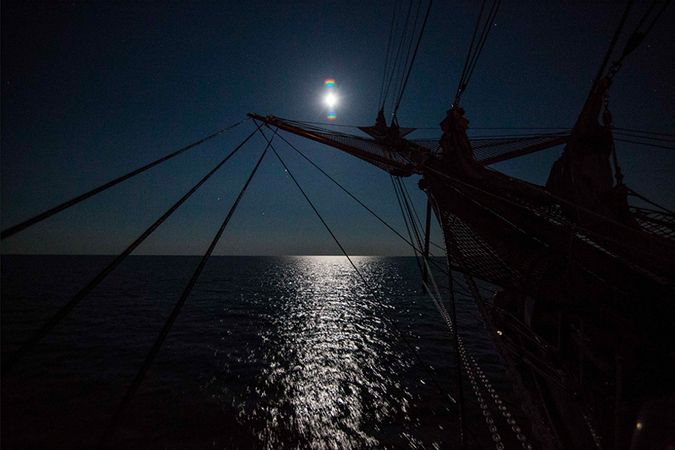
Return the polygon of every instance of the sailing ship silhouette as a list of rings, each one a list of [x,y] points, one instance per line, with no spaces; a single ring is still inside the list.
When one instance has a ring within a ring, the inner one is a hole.
[[[483,2],[453,103],[440,124],[441,139],[409,139],[412,128],[400,128],[396,114],[401,103],[430,10],[430,1],[418,35],[401,39],[396,50],[391,36],[386,58],[393,60],[382,81],[380,109],[374,125],[360,127],[361,134],[338,132],[312,123],[250,113],[256,129],[201,179],[12,354],[3,355],[3,374],[7,373],[136,248],[257,133],[264,135],[267,144],[132,382],[100,443],[106,446],[180,312],[264,157],[274,152],[346,257],[350,257],[276,150],[273,142],[276,138],[291,146],[280,131],[310,139],[368,162],[391,175],[409,234],[407,238],[396,232],[416,251],[423,285],[451,332],[457,359],[456,397],[459,417],[463,425],[464,391],[480,382],[489,396],[496,415],[508,426],[510,437],[496,432],[493,415],[485,415],[487,428],[498,449],[513,443],[529,448],[663,448],[675,444],[670,413],[675,410],[675,349],[671,323],[675,293],[675,213],[651,202],[652,208],[631,205],[631,199],[642,197],[627,186],[614,148],[615,132],[636,140],[647,134],[614,128],[607,98],[612,82],[627,57],[637,49],[668,5],[652,3],[613,61],[632,2],[627,7],[576,122],[569,130],[535,134],[469,139],[467,114],[460,104],[487,39],[500,1]],[[457,327],[454,298],[442,299],[432,277],[429,232],[432,215],[442,227],[449,276],[463,277],[511,374],[529,420],[527,428],[518,425],[472,355],[467,351]],[[488,166],[565,144],[564,150],[552,168],[544,187],[506,176]],[[237,124],[219,131],[1,232],[3,240],[25,229],[226,132]],[[424,227],[414,209],[401,177],[420,177],[419,185],[428,198]],[[384,110],[395,73],[401,74],[389,125]],[[486,282],[499,288],[494,298],[484,298],[477,285]],[[472,446],[471,436],[463,431],[458,437],[460,446]],[[481,408],[489,403],[474,389]],[[401,58],[401,50],[407,46],[407,57]]]

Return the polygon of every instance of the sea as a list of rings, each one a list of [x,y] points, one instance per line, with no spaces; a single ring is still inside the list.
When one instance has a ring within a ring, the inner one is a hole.
[[[216,256],[211,257],[142,383],[112,434],[103,444],[110,448],[251,448],[270,449],[457,448],[460,434],[456,359],[448,326],[421,285],[420,271],[415,257],[352,257],[366,283],[343,256],[260,257]],[[201,258],[192,256],[130,256],[2,379],[2,448],[94,448]],[[112,260],[113,256],[4,256],[1,260],[2,293],[1,314],[3,359]],[[468,353],[474,357],[502,400],[517,414],[518,408],[506,370],[490,340],[473,300],[457,293],[457,322]],[[488,448],[496,448],[469,380],[462,381],[465,433]],[[444,303],[449,302],[448,274],[432,269]]]

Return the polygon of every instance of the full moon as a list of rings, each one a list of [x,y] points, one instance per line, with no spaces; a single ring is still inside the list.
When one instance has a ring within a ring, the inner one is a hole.
[[[332,108],[336,106],[338,102],[337,96],[334,93],[330,92],[325,95],[324,99],[324,103],[330,108]]]

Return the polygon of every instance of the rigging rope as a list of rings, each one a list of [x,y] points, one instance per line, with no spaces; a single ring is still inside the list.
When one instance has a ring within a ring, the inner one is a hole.
[[[2,363],[2,373],[4,374],[10,371],[13,366],[29,352],[33,349],[38,342],[53,330],[56,325],[63,319],[94,289],[130,254],[148,237],[191,196],[234,155],[239,151],[258,130],[260,125],[233,150],[225,157],[198,182],[189,190],[160,217],[142,233],[121,253],[78,292],[43,324],[38,330],[13,353]]]
[[[423,233],[422,231],[424,228],[405,184],[400,177],[396,177],[396,179],[405,210],[401,209],[401,211],[405,221],[407,217],[407,223],[410,223],[410,227],[412,227],[419,249],[423,249],[422,238]],[[431,241],[430,243],[439,249],[445,251],[445,248]],[[424,254],[421,250],[419,254],[423,255]]]
[[[428,262],[424,259],[432,285],[438,297],[434,296],[427,282],[424,279],[422,282],[426,292],[432,300],[439,314],[449,329],[453,343],[452,345],[456,353],[456,368],[460,417],[460,447],[464,447],[464,433],[463,431],[465,423],[464,412],[464,399],[461,367],[464,362],[459,349],[460,339],[456,332],[458,328],[453,326],[456,316],[450,317],[441,300],[441,295],[432,272],[429,267]],[[454,290],[451,271],[448,272],[449,278],[449,290],[453,307],[453,314],[455,313],[454,306]]]
[[[650,135],[655,136],[675,138],[675,134],[669,134],[667,133],[650,131],[634,129],[617,127],[613,127],[612,129],[615,130],[619,130],[625,132],[629,132],[633,133]]]
[[[494,0],[483,24],[477,44],[475,38],[482,19],[486,0],[483,0],[474,30],[471,42],[460,78],[454,100],[453,105],[458,106],[461,96],[465,90],[473,73],[488,36],[492,28],[492,23],[500,6],[501,0]]]
[[[483,28],[477,49],[469,65],[466,76],[463,82],[462,92],[465,90],[474,71],[479,57],[482,52],[488,37],[489,33],[493,27],[493,22],[501,2],[501,0],[498,0],[494,2]]]
[[[416,222],[419,227],[420,233],[419,231],[420,236],[422,235],[421,230],[425,229],[418,214],[408,190],[404,182],[402,180],[400,184],[401,186],[405,196],[407,199],[407,203],[409,203],[411,209],[414,214],[414,219],[416,219]]]
[[[404,42],[407,32],[408,24],[410,13],[412,6],[412,0],[409,0],[409,2],[405,20],[404,19],[402,34],[397,49],[396,54],[388,80],[382,101],[380,109],[384,107],[388,93],[399,63],[400,54],[402,46]]]
[[[399,0],[394,3],[394,7],[392,11],[392,17],[390,25],[389,37],[388,38],[385,56],[385,61],[378,102],[381,106],[381,109],[384,105],[385,100],[384,97],[384,88],[386,80],[386,75],[387,75],[391,51],[390,51],[393,38],[396,15],[396,12],[398,8]]]
[[[610,79],[614,77],[621,66],[624,59],[638,47],[642,43],[644,39],[650,32],[669,4],[670,0],[666,0],[645,31],[640,31],[640,29],[653,10],[656,5],[657,1],[654,0],[626,42],[624,49],[620,58],[612,64],[608,72],[608,76]]]
[[[411,238],[409,239],[405,237],[398,231],[351,192],[315,163],[307,156],[280,134],[278,134],[278,129],[273,129],[267,125],[265,126],[269,129],[292,149],[325,176],[374,217],[389,229],[415,251],[422,253],[421,248],[417,248],[413,243]],[[430,263],[443,273],[447,275],[447,271],[435,261],[431,258]],[[446,250],[444,248],[432,242],[432,244],[442,250]],[[434,257],[435,256],[429,252],[430,257]]]
[[[130,172],[60,204],[33,217],[20,223],[3,230],[0,234],[0,240],[3,240],[23,230],[85,200],[158,165],[192,149],[240,125],[245,120],[242,120],[234,124],[219,130],[197,141],[187,145],[167,155]]]
[[[661,205],[654,202],[633,190],[634,189],[628,188],[629,195],[632,195],[644,201],[649,204],[658,208],[671,215],[675,215],[675,212]]]
[[[414,232],[414,239],[413,236],[413,232],[411,232],[411,226],[414,226],[414,223],[409,223],[408,218],[405,212],[402,199],[401,198],[402,196],[400,192],[400,180],[390,175],[390,177],[394,190],[395,194],[405,225],[407,231],[409,236],[410,240],[416,242],[417,246],[413,248],[414,254],[419,271],[422,273],[422,266],[419,258],[417,249],[423,249],[422,248],[422,244],[418,233],[415,227]],[[422,250],[419,250],[420,254]]]
[[[675,150],[675,146],[670,146],[652,143],[646,142],[642,142],[628,139],[618,138],[614,138],[615,141],[635,144],[645,146],[656,148],[666,149],[671,150]]]
[[[675,144],[675,137],[662,136],[654,135],[647,135],[629,132],[613,130],[614,134],[619,134],[617,135],[624,136],[639,139],[654,141],[671,143]]]
[[[466,73],[471,56],[475,41],[478,31],[486,2],[486,0],[481,1],[481,7],[475,23],[470,44],[468,48],[462,71],[459,79],[457,92],[455,98],[456,99],[454,103],[458,103],[458,98],[459,90],[466,75]]]
[[[594,80],[593,87],[599,82],[603,75],[604,70],[613,52],[614,48],[622,30],[626,20],[633,5],[634,0],[628,0],[626,7],[615,32],[610,43],[597,74]],[[594,91],[592,89],[591,93]]]
[[[408,67],[406,75],[399,92],[399,95],[393,110],[393,116],[395,117],[399,108],[402,99],[407,85],[408,80],[410,76],[420,44],[422,37],[424,33],[430,12],[432,4],[432,0],[429,0],[426,12],[416,44],[414,52],[412,58]],[[418,10],[421,3],[421,1],[418,5]],[[407,59],[406,62],[407,65]]]
[[[612,80],[622,65],[625,58],[640,46],[640,45],[651,31],[658,20],[664,12],[671,0],[666,0],[644,31],[640,31],[642,27],[655,8],[657,0],[653,0],[651,4],[643,15],[625,43],[624,48],[618,60],[614,61],[605,75],[610,80]],[[634,0],[629,0],[621,20],[613,37],[594,82],[594,88],[603,76],[604,70],[614,49],[615,45],[622,30],[629,12],[633,5]]]
[[[101,446],[106,444],[119,425],[123,413],[137,391],[154,359],[160,350],[174,323],[201,274],[208,260],[220,239],[230,220],[233,216],[241,200],[270,147],[272,141],[269,141],[231,207],[199,263],[188,283],[185,287],[179,299],[174,306],[161,331],[147,354],[143,363],[114,414],[109,425],[103,435],[101,441]],[[260,130],[260,124],[254,132]]]
[[[415,16],[412,22],[412,28],[410,34],[410,38],[407,44],[407,48],[405,52],[405,58],[403,59],[397,75],[398,83],[397,93],[400,92],[403,82],[403,75],[405,71],[408,66],[410,60],[412,47],[419,17],[422,0],[417,0],[417,5],[415,11]],[[392,100],[392,109],[395,102],[396,96]]]
[[[278,134],[278,130],[272,130],[269,126],[268,128],[277,136],[296,152],[337,186],[344,192],[372,215],[405,242],[415,250],[415,246],[411,241],[407,239],[387,222],[342,185],[315,163],[280,134]]]

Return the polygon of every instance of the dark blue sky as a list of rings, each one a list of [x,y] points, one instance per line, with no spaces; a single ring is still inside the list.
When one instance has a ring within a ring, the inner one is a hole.
[[[338,1],[332,2],[51,2],[2,3],[2,229],[238,120],[251,111],[310,121],[326,121],[320,99],[323,79],[335,77],[342,101],[337,110],[338,123],[371,124],[376,112],[391,11],[391,2]],[[564,2],[508,1],[503,4],[463,102],[473,127],[570,127],[574,122],[624,7],[616,2]],[[2,242],[3,253],[118,253],[253,128],[248,122],[230,133]],[[215,253],[222,254],[338,254],[338,250],[274,158],[267,157]],[[477,2],[435,2],[398,118],[403,126],[437,126],[451,102],[477,12]],[[675,133],[675,54],[674,11],[670,8],[644,43],[626,62],[611,90],[610,104],[616,126]],[[200,254],[204,250],[264,146],[258,136],[150,238],[136,253],[167,254]],[[409,254],[404,243],[279,143],[278,147],[351,254]],[[302,149],[399,229],[404,229],[387,174],[327,147],[292,139]],[[675,154],[671,151],[619,143],[619,153],[628,186],[674,209]],[[502,163],[499,170],[542,184],[559,150]],[[408,183],[421,212],[423,201],[412,178]],[[638,1],[633,20],[648,6]]]

